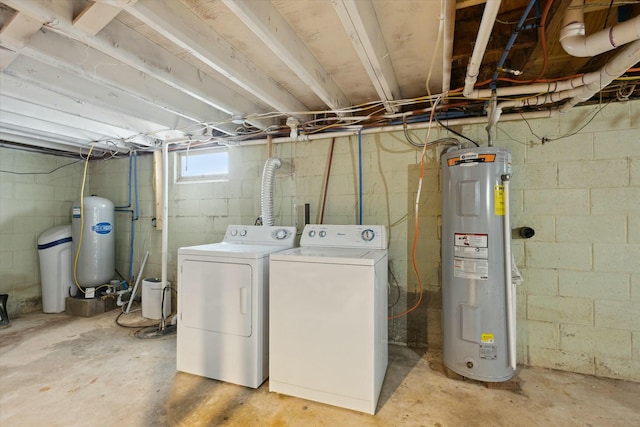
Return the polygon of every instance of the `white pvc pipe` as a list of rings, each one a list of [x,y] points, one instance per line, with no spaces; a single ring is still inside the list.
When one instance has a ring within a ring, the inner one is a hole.
[[[497,97],[506,96],[517,96],[521,95],[554,92],[558,92],[575,88],[598,81],[600,77],[600,72],[596,71],[571,79],[554,82],[537,83],[528,85],[520,85],[497,88],[496,93]],[[478,98],[490,98],[492,95],[492,89],[474,89],[467,98],[477,99]]]
[[[569,100],[559,107],[559,112],[564,113],[577,104],[588,100],[603,88],[622,75],[631,67],[640,61],[640,40],[637,40],[626,47],[603,67],[599,71],[595,72],[597,78],[589,77],[590,82],[581,86],[571,89],[518,100],[511,100],[502,102],[498,104],[489,119],[490,123],[495,124],[500,120],[503,109],[508,108],[531,106],[537,106],[557,102],[567,99]]]
[[[603,88],[610,84],[614,80],[624,74],[630,68],[640,61],[640,40],[636,40],[627,46],[616,56],[605,65],[600,71],[600,79],[594,82],[585,85],[579,88],[577,94],[559,108],[560,112],[565,112],[578,103],[586,101],[592,97]]]
[[[584,0],[573,0],[569,6],[564,16],[563,25],[560,35],[560,42],[563,48],[568,54],[578,57],[592,57],[604,52],[612,50],[621,45],[640,39],[640,16],[638,16],[608,28],[587,36],[585,34],[584,11]]]
[[[469,62],[465,79],[465,85],[463,90],[463,94],[466,98],[472,92],[478,77],[479,71],[497,15],[501,4],[501,0],[487,0],[481,21],[472,56]]]
[[[456,0],[445,0],[442,5],[443,11],[442,11],[444,23],[443,38],[443,64],[442,91],[444,93],[450,90],[453,48],[455,26]]]
[[[136,294],[143,272],[149,253],[150,252],[146,251],[142,261],[141,264],[139,272],[133,289],[130,296],[125,312],[128,313],[130,312],[132,302]]]
[[[161,273],[162,289],[163,294],[168,283],[167,275],[168,265],[168,228],[169,223],[168,218],[168,210],[169,176],[168,146],[172,143],[165,141],[162,146],[162,182],[163,186],[162,191],[162,238],[161,242],[162,248]]]
[[[516,306],[514,302],[515,297],[514,286],[512,281],[511,264],[511,235],[510,216],[509,193],[509,182],[510,176],[507,174],[502,176],[504,204],[504,234],[505,278],[506,294],[507,316],[507,325],[509,365],[512,369],[516,370],[516,314],[515,316]]]

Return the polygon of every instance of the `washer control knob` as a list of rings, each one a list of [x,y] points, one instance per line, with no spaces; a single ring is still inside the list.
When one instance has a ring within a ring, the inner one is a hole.
[[[319,237],[323,238],[326,237],[326,231],[323,230],[319,232]]]
[[[315,237],[316,233],[314,230],[310,230],[308,233],[308,236],[311,237]]]
[[[240,236],[246,236],[247,234],[247,230],[244,229],[240,231]]]
[[[275,237],[277,240],[281,240],[286,238],[288,234],[286,230],[284,229],[277,229],[275,233]]]
[[[375,232],[373,230],[369,229],[364,229],[366,230],[362,231],[361,236],[364,241],[371,241],[373,240],[375,236]]]
[[[236,236],[238,232],[237,233],[237,229],[231,229],[230,232],[231,236]]]

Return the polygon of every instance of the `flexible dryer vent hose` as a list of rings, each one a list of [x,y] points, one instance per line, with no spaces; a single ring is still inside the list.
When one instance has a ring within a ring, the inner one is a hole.
[[[273,200],[273,190],[275,170],[281,166],[281,159],[274,157],[270,157],[266,162],[263,171],[261,193],[261,209],[262,225],[266,226],[270,226],[274,225]]]

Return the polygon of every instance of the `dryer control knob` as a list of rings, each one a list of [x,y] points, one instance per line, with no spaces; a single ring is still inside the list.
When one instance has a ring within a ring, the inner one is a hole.
[[[232,237],[233,236],[236,236],[237,234],[237,230],[235,229],[231,229],[230,233]]]
[[[362,231],[361,236],[364,241],[371,241],[373,240],[375,236],[375,232],[374,231],[370,229],[365,229],[367,230]]]
[[[319,237],[324,238],[326,235],[326,231],[322,230],[324,231],[320,231],[319,233]]]
[[[316,233],[314,230],[310,230],[308,233],[309,238],[310,237],[314,237]]]
[[[275,238],[279,240],[285,239],[286,238],[288,234],[286,230],[284,229],[280,229],[275,232]]]
[[[244,229],[240,231],[240,236],[246,236],[247,234],[247,230],[244,230]]]

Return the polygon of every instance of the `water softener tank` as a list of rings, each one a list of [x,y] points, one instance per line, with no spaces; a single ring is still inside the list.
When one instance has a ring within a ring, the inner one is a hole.
[[[441,157],[442,186],[442,279],[443,361],[446,367],[463,376],[480,381],[491,382],[506,381],[514,375],[515,357],[510,352],[515,343],[508,340],[515,325],[507,325],[509,318],[515,323],[515,316],[507,315],[508,307],[513,309],[513,303],[507,303],[507,297],[514,295],[507,287],[505,271],[508,267],[509,245],[505,245],[505,219],[509,214],[505,210],[505,182],[511,174],[511,153],[506,149],[494,147],[484,147],[451,151]]]
[[[115,270],[115,240],[114,219],[115,213],[114,204],[106,198],[92,196],[83,198],[83,206],[78,202],[74,203],[72,210],[72,227],[73,255],[72,261],[75,271],[75,277],[79,285],[83,287],[90,287],[109,283],[114,276]]]

